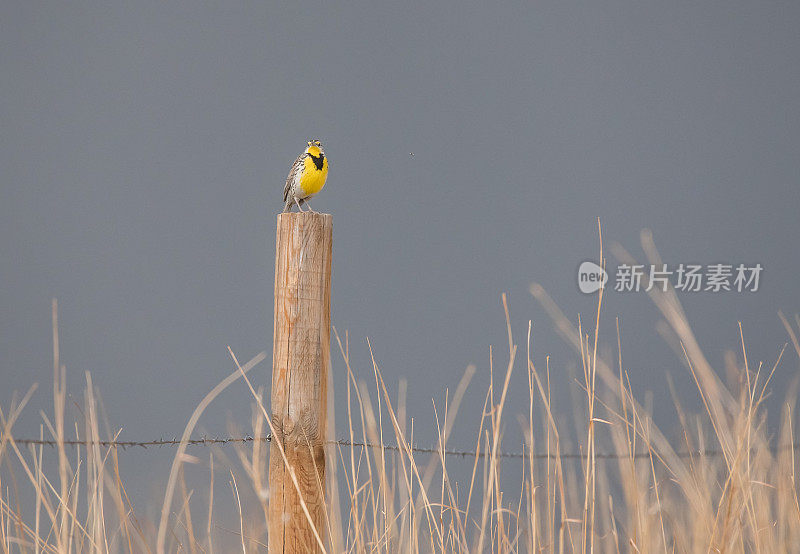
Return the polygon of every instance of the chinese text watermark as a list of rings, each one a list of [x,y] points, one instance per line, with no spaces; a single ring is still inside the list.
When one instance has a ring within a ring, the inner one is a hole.
[[[666,264],[620,264],[615,270],[613,290],[619,292],[648,292],[655,289],[665,292],[671,286],[674,290],[682,292],[758,292],[763,266],[759,263],[751,265],[715,263],[706,265],[681,263],[673,266]],[[578,283],[580,291],[587,294],[595,292],[606,285],[610,277],[605,269],[590,261],[584,261],[578,268]]]

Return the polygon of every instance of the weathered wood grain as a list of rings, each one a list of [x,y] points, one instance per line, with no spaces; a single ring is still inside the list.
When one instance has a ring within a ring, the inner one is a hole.
[[[324,442],[326,438],[327,396],[327,374],[329,370],[330,346],[332,218],[330,214],[308,213],[280,213],[277,218],[275,274],[273,366],[271,400],[272,421],[276,432],[271,445],[269,476],[270,493],[269,508],[269,550],[270,554],[319,552],[319,546],[301,505],[298,493],[280,453],[278,443],[283,446],[289,466],[293,468],[304,500],[320,537],[327,537],[325,509],[325,465]]]

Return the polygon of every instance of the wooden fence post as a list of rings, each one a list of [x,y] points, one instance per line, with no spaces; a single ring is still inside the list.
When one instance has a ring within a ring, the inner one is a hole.
[[[329,370],[330,342],[332,215],[318,213],[280,213],[277,218],[274,301],[274,331],[271,406],[272,422],[275,430],[270,449],[269,484],[269,522],[268,549],[270,554],[320,552],[317,536],[323,540],[327,537],[325,507],[325,452],[327,413],[327,374]],[[305,504],[314,526],[309,523],[289,468],[293,470]],[[280,445],[284,449],[286,463],[280,451]]]

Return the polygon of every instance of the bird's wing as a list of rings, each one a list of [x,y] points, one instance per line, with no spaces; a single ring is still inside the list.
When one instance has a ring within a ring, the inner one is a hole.
[[[303,166],[305,158],[309,154],[303,153],[296,159],[291,168],[285,184],[284,190],[283,197],[285,203],[294,182],[297,178]]]

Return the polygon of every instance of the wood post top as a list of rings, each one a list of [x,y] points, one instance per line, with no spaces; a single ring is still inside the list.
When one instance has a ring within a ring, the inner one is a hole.
[[[332,214],[319,212],[282,212],[277,215],[279,220],[286,218],[292,219],[297,218],[303,219],[304,218],[311,220],[319,219],[320,220],[332,220]]]

